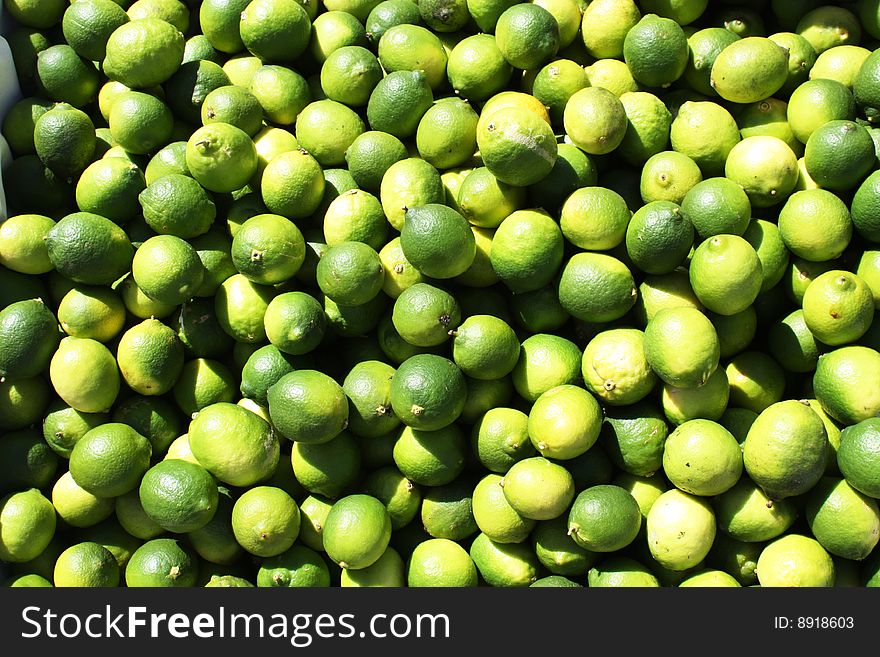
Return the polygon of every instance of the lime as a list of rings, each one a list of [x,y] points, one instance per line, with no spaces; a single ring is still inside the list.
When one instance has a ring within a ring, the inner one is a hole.
[[[590,569],[588,575],[590,587],[659,587],[660,583],[647,567],[632,559],[625,557],[613,556],[605,559],[596,566]]]
[[[480,480],[473,492],[473,515],[481,533],[494,542],[501,544],[522,543],[536,525],[536,521],[519,515],[507,500],[501,483],[503,479],[500,475],[490,474]]]
[[[463,434],[457,425],[451,424],[436,430],[422,430],[407,426],[400,434],[393,450],[393,460],[402,473],[414,483],[427,486],[441,486],[452,482],[461,472],[464,466],[467,449]]]
[[[80,212],[68,215],[59,221],[46,235],[46,243],[49,259],[61,275],[75,282],[96,285],[110,285],[126,273],[131,266],[134,251],[128,237],[121,228],[106,218],[86,212]]]
[[[523,544],[506,544],[493,541],[484,533],[480,533],[471,545],[469,553],[483,579],[491,586],[502,587],[524,587],[528,586],[537,580],[538,570],[540,565],[534,552],[530,547]]]
[[[166,81],[175,73],[182,61],[185,43],[183,35],[170,23],[155,17],[148,17],[124,23],[111,33],[106,43],[106,55],[103,62],[103,71],[112,80],[118,81],[133,89],[153,87]]]
[[[294,0],[252,0],[241,13],[239,32],[244,46],[253,54],[265,62],[292,62],[306,50],[311,32],[311,20],[304,7]]]
[[[822,406],[831,417],[845,424],[854,424],[876,416],[880,407],[880,397],[869,387],[865,387],[863,381],[870,380],[880,371],[880,354],[874,350],[867,347],[855,346],[846,346],[820,356],[813,380],[814,393]]]
[[[880,176],[875,172],[868,176],[857,190],[853,198],[851,207],[852,213],[851,219],[857,231],[868,240],[876,242],[880,237],[880,226],[875,217],[873,208],[876,202],[878,191],[878,183]]]
[[[528,110],[515,107],[500,108],[487,115],[485,107],[482,116],[490,116],[483,125],[478,123],[476,137],[481,156],[486,167],[498,180],[514,186],[528,186],[545,178],[553,168],[557,157],[557,146],[553,131],[548,122]]]
[[[422,500],[420,488],[393,466],[386,466],[370,473],[363,483],[364,492],[382,501],[389,513],[393,531],[410,523],[419,512]]]
[[[837,346],[858,340],[870,327],[874,314],[872,293],[866,283],[858,276],[841,270],[832,270],[822,274],[811,282],[804,294],[803,300],[804,320],[816,339],[829,345]]]
[[[840,435],[840,443],[837,453],[837,463],[847,483],[859,492],[876,499],[880,488],[877,484],[877,474],[878,469],[875,449],[880,439],[880,422],[875,418],[870,418],[844,428]]]
[[[723,27],[709,27],[696,31],[688,37],[689,59],[682,78],[690,87],[704,95],[711,96],[715,93],[711,83],[711,70],[715,60],[724,49],[739,38],[735,33]]]
[[[300,113],[308,104],[311,98],[306,80],[300,74],[293,70],[280,65],[263,65],[256,69],[246,89],[255,97],[262,109],[262,113],[266,118],[274,123],[284,126],[292,125]],[[271,128],[265,128],[254,136],[259,158],[258,174],[272,158],[268,152],[271,143],[276,153],[296,149],[298,145],[290,133],[284,135]],[[265,139],[266,131],[270,131],[274,138],[270,141]],[[279,148],[283,144],[283,151]]]
[[[0,376],[11,381],[35,376],[45,369],[49,364],[59,340],[58,323],[51,311],[39,298],[11,303],[0,312],[0,368]]]
[[[300,511],[294,500],[283,490],[270,486],[257,486],[248,490],[237,499],[232,510],[231,522],[235,539],[248,553],[263,557],[274,557],[287,551],[294,543],[299,533],[300,521]]]
[[[159,538],[145,542],[132,555],[125,569],[125,583],[127,587],[192,587],[197,580],[198,558],[186,547],[182,546],[180,541],[169,538]]]
[[[66,337],[62,340],[49,365],[49,376],[56,393],[70,406],[83,413],[103,413],[108,411],[115,401],[119,391],[119,373],[116,362],[109,350],[99,342],[86,338]]]
[[[626,252],[634,265],[647,274],[667,274],[683,263],[691,249],[694,241],[694,227],[678,205],[668,201],[654,201],[642,206],[633,214],[626,231]],[[633,301],[637,298],[634,294]]]
[[[588,87],[575,92],[566,102],[563,120],[565,131],[572,143],[589,154],[600,155],[613,152],[622,142],[629,126],[625,106],[613,93],[601,87]]]
[[[269,477],[276,470],[279,459],[280,450],[277,438],[268,423],[253,413],[231,403],[216,403],[202,409],[190,425],[188,434],[191,451],[198,462],[220,481],[236,486],[250,486]]]
[[[53,582],[56,587],[116,587],[119,582],[119,567],[113,554],[103,546],[93,542],[82,542],[70,546],[59,555],[55,565]]]
[[[123,378],[129,387],[136,392],[146,395],[161,395],[171,390],[181,373],[184,362],[184,353],[183,346],[176,334],[171,328],[154,319],[148,319],[126,331],[121,337],[117,349],[117,361]]]
[[[232,192],[244,187],[254,174],[257,167],[257,156],[253,141],[247,133],[231,124],[218,122],[209,124],[198,129],[189,137],[186,149],[186,164],[192,175],[204,188],[215,192]]]
[[[782,586],[787,587],[829,587],[834,585],[834,565],[831,557],[816,540],[799,534],[787,534],[766,546],[759,556],[756,571],[760,585],[764,587]]]
[[[700,302],[709,310],[726,315],[731,315],[741,312],[750,306],[757,297],[763,283],[761,262],[752,246],[744,239],[735,235],[715,235],[701,243],[695,250],[690,261],[689,275],[692,288]]]
[[[645,333],[645,354],[648,362],[659,377],[667,383],[679,387],[693,387],[705,382],[717,368],[720,351],[717,333],[708,318],[698,310],[688,307],[671,307],[660,310],[648,324]]]
[[[562,206],[560,224],[564,237],[573,244],[583,249],[602,251],[612,249],[623,241],[631,216],[623,198],[612,190],[602,187],[582,187],[571,194]]]
[[[433,93],[426,73],[421,70],[399,70],[388,73],[374,88],[367,103],[367,118],[371,129],[388,133],[401,139],[409,137],[416,133],[419,121],[433,103]]]
[[[738,103],[754,103],[772,96],[786,83],[789,73],[789,54],[784,47],[764,37],[751,36],[729,43],[715,59],[711,71],[711,86],[724,99]]]
[[[875,500],[862,494],[850,486],[846,480],[823,478],[807,497],[806,517],[811,530],[818,541],[829,553],[848,559],[861,560],[869,555],[880,538],[880,514]]]
[[[515,511],[523,517],[538,520],[550,520],[558,517],[567,511],[575,495],[575,487],[573,477],[565,468],[542,457],[530,457],[517,462],[505,474],[500,484],[508,502]]]
[[[822,125],[813,132],[808,140],[804,156],[807,172],[818,185],[831,190],[840,191],[855,188],[876,164],[876,156],[872,139],[866,129],[852,121],[836,120]]]
[[[751,207],[748,197],[742,187],[726,178],[718,177],[699,182],[688,191],[681,203],[681,212],[693,225],[700,238],[704,239],[721,234],[743,235],[749,225],[751,217]]]
[[[442,538],[436,538],[419,544],[411,555],[407,575],[407,584],[411,587],[471,587],[477,585],[477,569],[469,554],[458,544],[450,540]]]
[[[176,305],[190,299],[203,282],[205,270],[195,250],[188,242],[172,235],[161,235],[147,239],[138,249],[131,264],[132,276],[138,287],[149,297],[161,303]]]
[[[329,441],[315,444],[307,444],[300,441],[295,442],[292,451],[291,460],[293,471],[297,481],[311,494],[332,498],[338,498],[359,480],[361,463],[360,450],[357,440],[348,432],[344,431]]]
[[[705,176],[717,175],[723,172],[726,159],[733,148],[741,139],[739,129],[735,121],[728,111],[714,102],[702,101],[688,101],[681,105],[670,129],[670,142],[673,150],[688,156],[698,165]]]
[[[320,166],[315,158],[302,149],[280,153],[274,157],[264,170],[261,185],[262,198],[269,211],[292,219],[305,218],[316,210],[322,199],[326,185]]]
[[[568,535],[581,547],[594,552],[614,552],[627,546],[635,539],[641,526],[642,518],[637,502],[629,492],[619,486],[609,485],[599,485],[585,489],[574,499],[568,518]]]
[[[216,207],[209,193],[191,177],[180,174],[169,174],[155,180],[139,194],[138,199],[142,207],[145,221],[157,234],[171,234],[186,240],[206,233],[211,227],[216,216]]]
[[[789,400],[773,404],[761,412],[749,430],[743,446],[743,456],[746,471],[751,479],[774,501],[806,492],[818,481],[824,471],[827,446],[827,434],[822,420],[810,408],[809,403]]]
[[[719,424],[708,420],[694,419],[681,424],[669,436],[664,446],[663,469],[672,484],[685,492],[702,496],[713,496],[722,494],[736,483],[742,471],[742,457],[739,445],[733,435]]]
[[[34,488],[23,491],[11,493],[0,499],[0,518],[2,525],[0,532],[0,558],[8,562],[25,562],[36,558],[49,544],[54,534],[56,525],[56,515],[52,503]]]
[[[657,498],[648,514],[646,523],[648,546],[653,557],[662,567],[675,571],[680,571],[695,567],[706,557],[714,541],[716,532],[716,523],[714,513],[706,500],[674,489],[663,493]]]
[[[217,509],[218,501],[217,485],[214,479],[202,466],[180,460],[163,460],[146,472],[140,484],[139,495],[144,511],[149,518],[165,530],[177,533],[191,532],[205,526],[213,517]]]
[[[280,554],[270,557],[262,562],[257,574],[257,585],[261,587],[325,587],[330,585],[330,575],[327,565],[318,553],[307,547],[300,545],[295,545]]]
[[[852,92],[842,84],[833,80],[817,79],[805,82],[792,92],[789,102],[787,113],[788,121],[793,133],[805,145],[815,130],[831,120],[852,120],[855,116],[856,107]]]
[[[356,570],[368,567],[377,561],[386,550],[391,534],[391,520],[383,504],[375,498],[367,495],[359,494],[345,497],[334,503],[326,519],[323,535],[324,546],[329,557],[343,568]],[[352,540],[353,536],[357,536],[357,540]]]

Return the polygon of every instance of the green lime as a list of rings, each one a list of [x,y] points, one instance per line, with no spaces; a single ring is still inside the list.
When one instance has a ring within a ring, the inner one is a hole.
[[[520,344],[513,329],[501,319],[488,315],[475,315],[467,318],[454,332],[453,347],[453,359],[465,375],[479,379],[496,379],[507,375],[512,371],[519,357]]]
[[[195,584],[198,572],[198,560],[188,547],[184,547],[179,540],[168,538],[159,538],[145,542],[132,555],[125,569],[125,583],[127,587],[190,587]]]
[[[846,346],[820,356],[813,380],[814,393],[824,409],[833,418],[847,425],[857,423],[876,416],[880,410],[880,398],[870,386],[866,387],[863,381],[869,381],[880,372],[880,353],[867,347],[857,346]]]
[[[819,185],[830,190],[839,191],[855,188],[876,164],[876,156],[872,139],[866,129],[852,121],[836,120],[827,123],[816,129],[808,139],[804,158],[808,174]]]
[[[117,349],[117,361],[123,378],[129,387],[136,392],[146,395],[161,395],[171,390],[181,373],[184,362],[184,349],[175,331],[157,320],[148,319],[126,331],[120,338]]]
[[[419,120],[432,105],[434,97],[426,73],[421,70],[398,70],[387,74],[374,88],[367,103],[367,118],[371,129],[388,133],[401,139],[409,137],[416,133]]]
[[[575,92],[566,102],[563,119],[566,133],[573,144],[592,155],[602,155],[614,151],[622,142],[629,126],[625,106],[613,93],[601,87],[587,87]]]
[[[146,223],[158,234],[171,234],[186,240],[206,233],[211,227],[216,216],[216,207],[209,193],[191,177],[179,174],[169,174],[154,181],[141,192],[138,197]]]
[[[293,545],[288,550],[264,560],[257,573],[257,586],[264,587],[326,587],[330,585],[330,574],[326,563],[318,553],[308,547],[300,545]]]
[[[498,228],[493,239],[493,245],[490,257],[492,266],[503,283],[514,293],[528,292],[539,289],[553,280],[562,262],[564,239],[559,225],[545,212],[537,210],[519,210],[508,216]]]
[[[462,540],[479,531],[473,513],[473,485],[469,479],[460,477],[453,482],[444,486],[431,487],[424,491],[420,513],[420,520],[426,532],[432,537],[453,540]]]
[[[75,282],[93,285],[110,285],[126,273],[132,265],[132,260],[134,251],[128,237],[121,228],[106,218],[86,212],[79,212],[68,215],[59,221],[46,235],[46,243],[49,259],[61,275]]]
[[[568,533],[578,546],[593,552],[615,552],[629,545],[637,536],[641,527],[642,517],[638,504],[631,494],[621,487],[607,484],[590,487],[578,494],[573,503],[568,518]]]
[[[292,466],[296,479],[309,493],[335,499],[351,488],[359,478],[361,465],[360,448],[355,438],[348,431],[343,431],[330,441],[316,444],[308,444],[298,441],[294,443],[291,458]]]
[[[643,206],[633,214],[626,231],[626,252],[636,267],[648,274],[667,274],[683,263],[692,247],[694,239],[694,227],[678,205],[668,201],[654,201]],[[633,294],[633,302],[637,295]]]
[[[58,322],[50,309],[39,298],[12,303],[0,311],[0,366],[0,376],[11,381],[35,376],[44,370],[52,358],[59,340]]]
[[[180,460],[163,460],[146,472],[139,486],[139,496],[144,511],[149,518],[165,530],[177,533],[186,533],[202,528],[213,518],[218,506],[218,494],[216,482],[203,466]]]
[[[483,101],[501,91],[506,85],[512,75],[512,67],[504,58],[493,34],[476,34],[464,38],[453,48],[448,57],[447,74],[449,81],[453,88],[461,97],[477,102]]]
[[[106,55],[103,61],[103,71],[112,80],[118,81],[133,89],[153,87],[166,81],[176,72],[182,61],[185,44],[184,38],[178,29],[166,21],[153,17],[147,17],[125,23],[111,33],[106,43]]]
[[[825,79],[818,79],[805,82],[793,91],[789,99],[787,114],[788,123],[797,139],[806,144],[812,133],[827,122],[834,120],[851,120],[855,118],[856,106],[852,92],[838,81]]]
[[[239,32],[244,46],[253,54],[265,62],[292,62],[306,50],[311,32],[311,20],[304,7],[294,0],[252,0],[241,13]]]
[[[553,168],[557,157],[557,143],[549,123],[532,112],[522,108],[513,107],[499,108],[487,115],[485,107],[481,116],[488,117],[482,126],[478,122],[476,137],[478,146],[484,165],[500,181],[517,186],[528,186],[545,178]],[[522,5],[538,9],[537,5]]]
[[[743,477],[730,489],[716,498],[713,504],[719,529],[735,540],[751,542],[761,542],[773,539],[783,534],[795,522],[798,512],[792,500],[772,500],[755,484],[747,477]]]
[[[451,483],[461,472],[464,466],[467,448],[463,433],[457,425],[451,424],[436,430],[424,430],[406,426],[400,434],[393,450],[393,462],[407,478],[416,484],[427,486],[440,486]]]
[[[809,494],[807,499],[806,516],[810,529],[823,548],[833,555],[848,559],[861,560],[869,555],[880,538],[880,514],[875,500],[862,494],[856,490],[845,480],[823,478]]]
[[[871,241],[876,242],[880,237],[880,223],[876,219],[874,209],[880,189],[880,175],[872,172],[865,180],[857,190],[852,200],[851,215],[852,222],[859,234]]]
[[[239,128],[251,136],[255,136],[262,128],[263,109],[257,97],[250,90],[230,84],[217,87],[206,94],[201,105],[200,114],[201,121],[205,125],[212,123],[227,123]]]
[[[681,203],[681,212],[693,225],[700,238],[704,239],[721,234],[743,235],[749,225],[751,217],[751,207],[748,197],[742,187],[726,178],[718,177],[699,182],[688,191]]]
[[[76,185],[76,197],[77,205],[81,211],[92,213],[105,217],[119,224],[123,224],[137,216],[137,202],[146,185],[144,175],[136,165],[121,158],[111,158],[95,161],[83,171]]]
[[[667,383],[679,387],[693,387],[705,382],[717,367],[720,353],[720,346],[716,332],[708,318],[697,309],[686,307],[674,307],[661,309],[648,324],[645,333],[645,354],[648,362],[659,377]]]

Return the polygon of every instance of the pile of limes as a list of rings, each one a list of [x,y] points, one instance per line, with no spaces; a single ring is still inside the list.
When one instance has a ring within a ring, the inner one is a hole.
[[[3,118],[2,132],[14,157],[2,173],[9,206],[0,230],[0,577],[12,586],[880,586],[880,106],[880,3],[873,0],[823,6],[820,1],[592,0],[3,0],[14,27],[8,36],[23,96]]]

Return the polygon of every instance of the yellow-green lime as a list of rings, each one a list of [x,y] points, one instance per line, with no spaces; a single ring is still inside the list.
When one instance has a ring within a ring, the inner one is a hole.
[[[874,314],[874,304],[871,289],[859,276],[842,270],[831,270],[820,275],[811,282],[804,293],[803,300],[804,319],[807,326],[816,339],[828,345],[837,346],[849,343],[859,339],[870,328]]]
[[[751,479],[762,488],[770,499],[778,500],[804,493],[817,483],[824,471],[827,446],[827,434],[822,420],[811,409],[808,402],[789,400],[773,404],[761,412],[749,430],[743,446],[743,454],[745,469]]]
[[[787,199],[796,185],[798,177],[797,157],[788,145],[778,137],[764,136],[747,137],[730,151],[725,167],[725,176],[741,186],[746,192],[753,207],[770,207]]]
[[[205,270],[193,246],[181,238],[171,235],[159,235],[148,239],[137,250],[131,265],[132,276],[138,287],[149,297],[161,303],[176,305],[191,299],[203,282]]]
[[[502,221],[495,234],[490,259],[493,268],[503,283],[514,293],[528,292],[539,289],[553,280],[562,262],[564,239],[559,225],[545,212],[538,210],[518,210]]]
[[[684,154],[674,151],[664,151],[651,156],[643,165],[640,180],[640,193],[642,200],[646,203],[657,201],[667,201],[680,205],[694,187],[702,181],[703,177],[699,167],[691,158]]]
[[[631,215],[623,198],[612,190],[602,187],[596,186],[577,189],[566,199],[561,211],[560,226],[564,237],[573,244],[583,249],[601,251],[612,249],[623,241]]]
[[[504,58],[498,47],[494,34],[477,34],[463,38],[449,53],[446,73],[453,88],[460,96],[473,102],[480,102],[501,91],[509,80],[512,73],[512,67]]]
[[[672,489],[660,495],[649,511],[646,522],[648,547],[652,556],[662,567],[675,571],[682,571],[696,566],[706,557],[714,541],[716,532],[716,523],[714,514],[707,501],[676,489]]]
[[[860,493],[848,484],[846,480],[823,478],[807,496],[806,515],[807,521],[813,534],[822,546],[832,555],[859,561],[867,557],[876,545],[880,536],[880,514],[875,500]]]
[[[232,192],[244,187],[257,170],[257,156],[255,146],[248,133],[231,124],[218,122],[209,124],[198,129],[189,137],[186,149],[186,164],[193,177],[206,189],[216,192]]]
[[[473,514],[477,525],[481,533],[494,542],[502,544],[521,543],[525,540],[536,524],[535,520],[524,518],[508,502],[501,484],[503,477],[491,473],[480,480],[473,491]]]
[[[23,491],[13,492],[0,499],[0,558],[7,562],[17,563],[30,561],[38,556],[49,544],[55,532],[56,524],[56,514],[51,502],[35,487]]]
[[[548,123],[530,111],[514,107],[495,109],[484,125],[477,124],[476,140],[484,165],[500,181],[517,186],[528,186],[545,178],[553,168],[557,157],[557,146],[553,131]]]
[[[691,286],[700,302],[709,310],[726,315],[732,315],[743,311],[753,303],[761,289],[763,281],[761,263],[754,249],[746,240],[736,235],[716,235],[699,244],[692,255],[689,270]]]
[[[834,564],[828,552],[814,539],[798,534],[787,534],[766,546],[759,556],[756,569],[759,583],[763,587],[829,587],[834,585]]]
[[[688,156],[698,165],[705,176],[714,176],[723,173],[726,159],[733,148],[741,139],[739,129],[732,115],[719,104],[707,101],[687,101],[681,105],[670,129],[670,142],[673,150]]]
[[[667,383],[679,387],[693,387],[705,382],[717,368],[720,355],[720,346],[716,332],[708,318],[701,312],[694,308],[683,306],[662,309],[650,320],[645,331],[645,352],[647,360],[657,375]]]
[[[810,79],[832,79],[851,89],[861,66],[871,53],[868,49],[855,45],[841,45],[830,48],[819,55],[809,72]]]
[[[235,486],[250,486],[269,477],[277,468],[280,456],[280,450],[278,440],[269,423],[250,411],[231,403],[218,403],[203,408],[189,426],[188,436],[191,452],[198,462],[220,481]]]
[[[744,477],[732,487],[714,500],[713,505],[719,530],[736,540],[756,543],[771,540],[781,535],[791,527],[798,515],[798,509],[792,500],[772,500],[755,484],[748,477]]]
[[[516,462],[533,454],[534,450],[529,439],[528,426],[528,415],[514,408],[494,407],[481,416],[474,425],[472,436],[472,444],[477,457],[482,465],[492,472],[503,474]]]
[[[453,359],[465,375],[479,379],[496,379],[507,375],[512,371],[519,357],[520,343],[513,329],[505,321],[490,315],[474,315],[469,317],[457,328],[452,342],[453,348]]]
[[[683,76],[684,81],[694,90],[707,96],[711,96],[715,94],[710,78],[711,70],[715,60],[724,49],[739,38],[735,33],[723,27],[708,27],[695,32],[688,37],[689,57]]]
[[[270,486],[257,486],[246,491],[235,501],[231,517],[232,529],[236,540],[248,553],[263,557],[274,557],[287,551],[294,543],[299,533],[300,523],[300,512],[296,502],[282,489]]]
[[[645,355],[643,332],[636,329],[613,329],[597,334],[587,345],[582,356],[582,372],[587,388],[606,403],[613,405],[627,405],[635,403],[647,396],[654,387],[657,379],[647,362]]]
[[[586,87],[571,95],[565,105],[563,120],[566,133],[574,144],[589,154],[600,155],[612,152],[621,144],[627,131],[629,123],[624,105],[613,93],[601,87]]]
[[[880,423],[877,418],[868,418],[843,429],[840,434],[840,442],[837,452],[837,463],[841,473],[848,484],[853,488],[863,494],[876,499],[880,490],[877,475],[878,471],[877,446],[880,441]]]
[[[477,585],[478,578],[476,566],[467,551],[455,542],[444,538],[435,538],[419,544],[411,555],[407,571],[407,585],[411,587],[472,587]]]
[[[701,419],[694,419],[681,424],[669,436],[664,446],[663,469],[672,484],[685,492],[702,496],[715,496],[725,492],[739,480],[743,468],[740,447],[733,435],[722,426],[712,421]]]
[[[394,303],[391,320],[394,328],[403,340],[416,347],[430,347],[442,344],[450,338],[450,332],[454,332],[461,322],[461,308],[455,297],[445,290],[427,283],[418,282],[404,289]]]
[[[682,388],[664,384],[661,395],[661,400],[664,413],[668,420],[676,425],[680,425],[691,420],[700,419],[716,421],[720,419],[727,407],[729,401],[730,391],[727,374],[723,368],[717,368],[704,384],[693,388]]]
[[[439,172],[430,164],[419,158],[411,157],[396,161],[387,168],[381,179],[379,197],[385,214],[392,226],[398,230],[403,228],[407,209],[434,203],[443,203],[445,193]]]
[[[345,497],[334,503],[326,519],[323,535],[324,548],[331,559],[345,569],[359,569],[368,567],[377,561],[386,550],[391,534],[391,520],[383,504],[375,498],[367,495],[359,494]]]
[[[558,517],[567,511],[575,496],[575,485],[572,476],[565,468],[542,457],[537,456],[520,460],[511,467],[504,476],[500,484],[508,502],[515,511],[523,517],[538,520],[550,520]]]
[[[116,362],[111,353],[103,344],[91,339],[68,336],[62,339],[49,365],[49,376],[56,393],[70,406],[81,412],[90,413],[103,413],[108,411],[115,401],[120,388],[119,373]]]
[[[103,546],[94,542],[81,542],[73,545],[64,550],[59,556],[55,564],[53,582],[56,587],[114,587],[118,585],[120,577],[119,566],[113,554]]]
[[[46,216],[34,214],[23,214],[8,218],[0,227],[0,265],[20,273],[33,275],[46,273],[55,268],[50,259],[46,242],[48,234],[55,225],[55,221]]]
[[[724,99],[738,103],[753,103],[772,96],[785,84],[789,73],[789,55],[783,47],[764,37],[750,36],[733,42],[724,48],[715,59],[711,71],[711,86]]]

